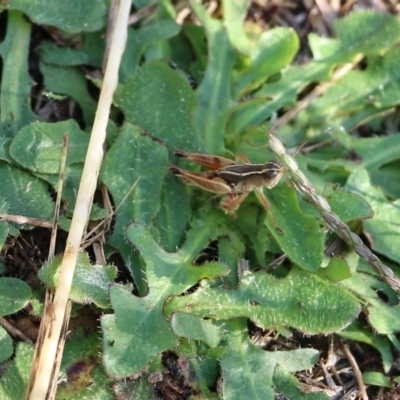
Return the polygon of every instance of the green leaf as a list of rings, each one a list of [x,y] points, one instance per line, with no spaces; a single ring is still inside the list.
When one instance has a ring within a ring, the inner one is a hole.
[[[314,61],[325,61],[330,58],[338,54],[341,49],[341,43],[339,40],[326,37],[322,36],[322,37],[312,32],[308,34],[308,43],[312,52]]]
[[[18,132],[20,128],[29,123],[38,119],[36,115],[32,112],[30,99],[31,93],[31,78],[28,72],[28,54],[30,42],[31,29],[31,25],[20,12],[9,11],[7,23],[7,31],[5,39],[0,45],[0,53],[3,62],[2,71],[0,103],[0,135],[7,137],[12,137]]]
[[[86,155],[89,139],[89,135],[81,130],[78,125],[74,120],[61,121],[63,122],[53,123],[35,122],[21,129],[11,143],[9,150],[11,156],[14,160],[25,168],[35,173],[46,174],[57,174],[57,181],[60,171],[60,162],[62,154],[63,142],[64,133],[68,133],[67,165],[84,161]]]
[[[178,338],[170,329],[169,323],[162,317],[162,303],[152,304],[154,299],[135,297],[121,287],[113,286],[110,291],[111,300],[115,314],[101,317],[101,325],[103,332],[103,363],[108,376],[119,379],[129,376],[145,367],[155,355],[176,345]]]
[[[200,82],[203,80],[208,61],[207,52],[207,40],[206,40],[204,28],[200,26],[188,23],[183,25],[182,29],[186,39],[190,42],[191,48],[195,56],[195,61],[192,62],[190,68],[190,72],[196,81],[196,82]]]
[[[177,336],[180,336],[195,340],[200,340],[205,342],[211,347],[216,347],[220,341],[222,336],[221,327],[216,324],[211,320],[205,320],[192,315],[181,313],[173,313],[171,320],[171,325],[173,330]]]
[[[89,334],[85,333],[82,327],[78,327],[72,336],[66,343],[61,364],[60,373],[67,378],[58,383],[57,392],[57,398],[63,399],[72,398],[78,400],[82,400],[90,398],[101,399],[107,400],[112,398],[111,388],[112,380],[108,378],[100,364],[100,357],[98,349],[101,345],[100,338],[97,332],[93,332]]]
[[[360,10],[350,14],[345,18],[333,22],[334,28],[341,43],[342,48],[350,52],[355,53],[374,54],[382,52],[384,49],[394,45],[400,37],[400,20],[394,16],[368,10]]]
[[[266,252],[268,249],[268,245],[272,242],[277,243],[266,231],[264,235],[263,229],[268,232],[268,229],[260,217],[260,215],[263,211],[256,204],[252,203],[250,204],[243,204],[237,212],[236,226],[240,229],[241,234],[245,235],[247,243],[247,250],[246,248],[247,257],[249,257],[249,251],[253,250],[258,264],[259,266],[264,266],[266,262]],[[279,251],[279,248],[276,244],[276,251]],[[255,235],[254,232],[258,232],[258,235]]]
[[[253,125],[253,118],[258,118],[254,123],[259,122],[258,119],[263,120],[271,116],[274,111],[274,103],[271,103],[271,108],[268,107],[272,99],[265,96],[259,96],[261,97],[247,98],[242,100],[242,101],[232,108],[226,126],[227,133],[239,133],[243,131],[251,125]],[[275,107],[280,107],[276,103]]]
[[[230,106],[231,97],[230,78],[231,73],[236,57],[226,31],[221,22],[213,19],[207,14],[202,5],[193,0],[190,0],[190,4],[198,18],[204,27],[206,32],[208,43],[208,63],[204,78],[196,92],[199,103],[194,116],[195,125],[204,140],[207,151],[213,154],[224,154],[224,144],[223,142],[226,122]]]
[[[318,350],[314,349],[306,349],[297,349],[289,351],[275,351],[267,352],[269,361],[284,368],[289,372],[295,372],[311,368],[314,364],[318,362],[319,358],[319,354]]]
[[[175,253],[167,253],[155,242],[149,230],[139,224],[131,224],[127,229],[127,235],[130,240],[140,252],[146,264],[146,277],[149,287],[148,295],[140,298],[132,295],[123,288],[116,286],[111,287],[111,301],[116,314],[104,316],[101,321],[104,338],[104,364],[108,374],[113,377],[126,377],[145,367],[155,355],[177,344],[177,336],[172,332],[169,324],[163,315],[164,302],[171,296],[180,294],[196,284],[203,279],[214,279],[227,273],[228,269],[223,263],[208,263],[201,266],[193,266],[192,261],[206,245],[211,238],[216,234],[216,218],[210,217],[205,223],[189,231],[186,243]]]
[[[241,398],[247,398],[263,400],[268,399],[273,399],[274,394],[272,378],[275,366],[268,358],[268,353],[263,351],[254,345],[249,341],[246,327],[244,323],[240,323],[233,321],[228,324],[232,331],[230,336],[227,336],[227,353],[221,358],[220,363],[222,371],[222,387],[223,399],[230,400]]]
[[[375,329],[378,334],[394,334],[400,331],[400,308],[398,304],[386,304],[378,296],[374,287],[375,285],[374,278],[364,274],[359,273],[342,282],[342,284],[357,295],[368,304],[366,316],[373,329]]]
[[[71,216],[74,208],[78,190],[82,174],[83,162],[81,163],[71,164],[66,167],[64,178],[64,184],[63,186],[62,197],[65,202],[64,205],[67,206],[67,211],[66,215]],[[35,175],[47,182],[52,186],[55,191],[58,190],[59,176],[58,174],[49,174],[36,172]],[[90,220],[97,220],[101,218],[105,218],[107,214],[104,209],[100,209],[96,204],[93,204],[90,213]],[[60,216],[59,222],[62,229],[68,231],[69,229],[70,220],[65,216]],[[82,154],[82,148],[75,154],[77,155]]]
[[[178,34],[180,29],[180,25],[176,23],[173,19],[154,19],[147,24],[143,26],[135,32],[135,40],[137,45],[147,44],[153,42],[165,40],[174,36]]]
[[[148,44],[143,55],[143,59],[147,62],[159,59],[172,59],[173,51],[173,40],[165,40],[168,38],[166,37],[159,39]],[[180,26],[174,22],[178,15],[175,8],[169,3],[164,3],[164,6],[159,6],[156,13],[150,18],[142,24],[142,26],[147,25],[151,26],[152,25],[157,26],[158,22],[163,20],[168,22],[172,28],[171,35],[174,36],[179,32]],[[147,4],[151,5],[151,1]]]
[[[48,220],[52,218],[54,206],[53,202],[48,192],[48,188],[46,184],[32,175],[17,168],[4,163],[0,163],[0,182],[2,182],[2,192],[8,205],[8,213],[28,217]]]
[[[308,385],[304,383],[299,381],[296,377],[292,375],[284,368],[278,364],[274,372],[273,378],[273,382],[276,389],[275,390],[280,393],[287,398],[291,400],[328,400],[331,398],[323,392],[312,392],[316,389],[314,385]],[[311,392],[307,393],[308,389]]]
[[[321,97],[313,101],[311,105],[299,114],[298,119],[302,121],[302,125],[317,126],[323,123],[323,129],[328,129],[334,133],[332,128],[335,124],[343,130],[349,130],[354,128],[375,115],[398,104],[400,100],[399,91],[399,73],[397,66],[400,61],[400,52],[399,48],[389,49],[384,58],[380,55],[369,56],[367,69],[351,71],[325,91]],[[342,144],[349,146],[346,142],[353,143],[344,135],[345,140],[341,140]],[[343,135],[335,134],[336,138],[341,139]]]
[[[311,62],[305,66],[288,66],[282,73],[280,79],[265,83],[259,90],[254,93],[252,97],[254,101],[246,102],[247,108],[243,109],[239,106],[238,110],[241,115],[239,119],[243,126],[255,126],[268,119],[276,112],[284,107],[295,105],[297,100],[297,94],[309,83],[329,78],[331,65],[320,63]],[[256,106],[253,112],[250,111],[255,102]],[[230,122],[230,126],[234,125]]]
[[[101,67],[102,63],[103,53],[105,45],[105,37],[104,32],[100,31],[101,32],[89,32],[82,34],[79,46],[73,47],[58,47],[55,43],[48,41],[41,42],[40,47],[40,59],[46,64],[50,64],[62,66],[69,66],[88,65],[96,67]]]
[[[185,296],[174,298],[167,303],[165,310],[168,317],[173,312],[179,311],[203,317],[208,316],[219,319],[228,319],[238,317],[246,317],[265,329],[289,326],[309,334],[333,332],[345,328],[357,315],[360,308],[358,303],[354,297],[339,287],[317,278],[301,270],[294,269],[283,279],[279,280],[265,273],[248,273],[243,276],[239,287],[234,290],[215,288],[198,289],[195,293]]]
[[[270,77],[278,73],[292,61],[296,54],[299,48],[299,40],[297,34],[293,30],[286,28],[276,28],[264,32],[259,38],[255,46],[250,49],[249,56],[248,67],[239,73],[239,75],[236,79],[235,98],[239,99],[246,92],[257,88]]]
[[[62,361],[61,366],[61,370],[66,371],[69,365],[83,358],[92,360],[99,359],[100,356],[98,352],[98,348],[101,343],[100,338],[97,332],[86,334],[82,327],[78,327],[72,336],[66,343]]]
[[[213,349],[205,348],[200,345],[197,349],[197,353],[195,357],[190,359],[190,366],[194,372],[197,385],[199,388],[200,394],[202,394],[205,399],[209,399],[218,400],[217,395],[208,389],[214,387],[215,383],[220,375],[219,362],[220,359],[226,351],[226,347],[211,348]]]
[[[320,271],[320,275],[329,279],[336,282],[349,278],[351,275],[351,271],[349,266],[345,259],[338,257],[332,257],[329,262],[328,266]]]
[[[12,160],[9,155],[8,151],[9,145],[12,139],[2,136],[0,136],[0,160],[6,161],[8,162],[12,162]],[[0,129],[1,131],[1,127],[0,125]],[[1,96],[0,98],[1,100]]]
[[[12,400],[24,398],[26,389],[28,383],[34,351],[34,347],[30,344],[19,342],[16,347],[16,351],[15,356],[8,364],[5,372],[0,379],[0,398],[3,400]]]
[[[395,44],[400,37],[400,24],[397,18],[379,13],[365,12],[355,12],[346,18],[335,22],[339,40],[329,42],[328,47],[325,40],[318,43],[312,38],[314,46],[313,50],[317,53],[316,59],[304,66],[292,66],[283,71],[280,79],[274,82],[268,82],[258,91],[253,96],[253,100],[258,106],[252,109],[250,102],[247,108],[239,107],[240,116],[233,116],[240,120],[241,126],[255,125],[269,118],[276,112],[284,107],[296,105],[297,94],[310,83],[330,79],[331,73],[335,66],[342,63],[352,61],[355,55],[359,53],[369,54],[367,70],[363,71],[352,71],[339,81],[332,85],[321,97],[317,99],[296,117],[297,123],[296,130],[311,130],[319,132],[325,129],[332,129],[333,122],[329,118],[338,118],[337,125],[346,129],[350,129],[365,119],[374,115],[382,109],[386,109],[398,103],[398,76],[399,49],[395,48],[388,50],[384,58],[380,55],[383,50]],[[257,103],[257,99],[265,99],[264,105]],[[329,49],[320,50],[323,45]],[[232,130],[233,123],[229,123]],[[368,25],[368,29],[363,28]]]
[[[128,78],[140,64],[144,51],[150,44],[168,39],[178,34],[180,27],[173,19],[154,19],[149,23],[142,26],[138,29],[128,29],[128,39],[125,52],[124,53],[119,73],[121,82],[125,82]]]
[[[376,107],[382,109],[389,108],[397,105],[400,98],[399,91],[400,85],[397,80],[399,76],[399,72],[396,67],[400,59],[400,50],[396,47],[387,51],[384,58],[380,55],[369,57],[369,64],[366,73],[366,77],[371,79],[370,83],[373,89],[373,92],[369,94],[368,100]]]
[[[13,348],[13,341],[11,337],[3,327],[0,327],[0,363],[2,363],[8,359],[9,358],[10,358],[13,353],[14,349]]]
[[[308,215],[302,212],[299,207],[295,190],[288,188],[285,184],[270,190],[267,194],[271,209],[266,218],[265,222],[268,227],[281,248],[295,264],[308,271],[316,271],[320,267],[323,255],[323,234],[317,220],[314,216]],[[271,214],[272,214],[280,231],[277,230],[272,219]]]
[[[79,104],[82,109],[84,119],[87,126],[90,128],[94,120],[97,103],[88,92],[87,86],[87,82],[82,71],[76,67],[67,67],[48,64],[44,62],[40,62],[40,69],[44,77],[45,85],[47,90],[60,94],[67,95],[74,99]]]
[[[328,200],[333,212],[338,215],[341,220],[345,222],[360,219],[365,219],[373,217],[373,212],[367,201],[361,196],[339,188],[331,184],[326,184],[323,195],[326,200]]]
[[[237,286],[239,282],[241,272],[239,266],[242,261],[245,254],[245,245],[242,237],[237,234],[233,229],[225,236],[219,238],[218,243],[218,259],[223,262],[232,267],[228,274],[222,278],[222,284],[226,287],[230,287],[232,288]]]
[[[364,233],[371,244],[372,249],[398,262],[400,261],[400,255],[398,251],[398,244],[397,237],[399,232],[397,223],[400,219],[400,200],[393,202],[389,202],[382,193],[380,189],[371,186],[367,171],[361,167],[357,167],[351,174],[347,183],[347,189],[357,193],[364,197],[369,203],[374,212],[374,216],[372,219],[363,221]]]
[[[392,384],[390,380],[383,374],[379,372],[366,372],[362,374],[364,384],[371,385],[377,386],[391,388]]]
[[[188,83],[183,74],[173,69],[163,60],[157,60],[145,64],[136,70],[117,94],[115,100],[121,107],[125,115],[126,120],[147,130],[151,136],[160,139],[171,149],[175,147],[190,150],[198,150],[200,146],[200,139],[193,125],[192,116],[196,103],[195,97]]]
[[[382,191],[385,196],[390,199],[396,199],[400,198],[400,181],[398,178],[398,172],[400,168],[400,162],[396,161],[386,165],[376,170],[370,172],[370,178],[372,186],[379,187]]]
[[[243,22],[245,19],[249,4],[247,0],[239,0],[235,1],[227,0],[223,0],[224,23],[230,40],[234,48],[238,51],[244,54],[248,53],[250,46],[250,42],[243,28]]]
[[[397,18],[391,15],[387,15],[369,10],[359,10],[350,14],[344,18],[333,21],[333,24],[338,40],[333,40],[328,38],[320,37],[313,33],[309,35],[309,40],[315,60],[324,61],[332,60],[345,62],[347,57],[349,61],[355,54],[362,53],[368,55],[375,54],[379,54],[389,47],[393,46],[400,37],[400,24]]]
[[[154,376],[159,377],[167,372],[165,367],[162,364],[161,355],[155,357],[151,360],[151,364],[145,371],[141,371],[139,378],[114,381],[112,385],[112,390],[114,397],[127,397],[132,399],[155,400],[155,389]]]
[[[88,304],[93,303],[102,308],[109,308],[110,304],[108,291],[110,286],[114,281],[117,275],[117,268],[113,266],[91,265],[87,252],[83,252],[78,254],[77,262],[70,294],[70,299],[81,304]],[[39,272],[39,277],[49,288],[54,289],[57,285],[61,269],[60,269],[63,257],[59,255],[45,264]]]
[[[376,170],[384,165],[396,160],[400,160],[400,134],[389,135],[389,136],[365,138],[352,139],[352,147],[359,157],[361,157],[361,164],[368,172]]]
[[[107,8],[106,3],[102,0],[74,0],[67,2],[60,0],[35,0],[31,1],[19,0],[11,0],[7,2],[11,9],[15,9],[23,12],[34,22],[40,25],[51,25],[69,33],[78,33],[84,31],[93,31],[98,30],[104,26],[106,20]]]
[[[0,248],[4,248],[3,247],[6,242],[8,236],[12,231],[12,225],[7,222],[8,221],[2,220],[4,221],[0,221]],[[5,198],[1,195],[0,196],[0,212],[3,213],[8,214],[10,209],[8,204]],[[5,267],[3,262],[0,262],[0,275],[3,275],[5,272]]]
[[[132,246],[125,239],[125,230],[127,225],[133,221],[143,223],[148,227],[152,227],[156,216],[160,210],[164,178],[167,173],[168,161],[166,148],[158,141],[145,134],[141,129],[128,123],[124,123],[119,136],[105,156],[100,174],[100,178],[112,195],[114,203],[118,209],[113,233],[108,242],[120,251],[131,271],[139,288],[141,294],[147,292],[141,264],[137,264]],[[179,232],[175,235],[170,235],[178,240]],[[167,194],[169,189],[165,189]]]
[[[0,316],[4,316],[12,314],[24,308],[30,299],[31,295],[32,295],[30,286],[25,282],[15,278],[5,278],[0,278]]]
[[[168,174],[165,179],[165,183],[162,189],[161,198],[161,204],[160,211],[155,220],[155,225],[160,233],[160,245],[166,250],[172,252],[182,244],[184,240],[185,232],[191,213],[189,198],[186,194],[184,186],[172,174]],[[176,205],[179,200],[179,206]]]
[[[223,380],[222,389],[224,399],[243,399],[247,398],[264,400],[274,398],[273,381],[273,377],[276,366],[280,365],[284,368],[292,372],[309,368],[313,366],[318,360],[318,351],[311,349],[302,349],[290,351],[279,351],[267,352],[262,350],[251,343],[248,337],[246,322],[243,318],[225,323],[225,328],[227,333],[226,338],[227,350],[220,360]]]

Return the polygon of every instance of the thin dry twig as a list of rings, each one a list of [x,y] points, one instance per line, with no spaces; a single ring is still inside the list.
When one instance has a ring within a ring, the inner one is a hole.
[[[363,381],[361,372],[355,359],[351,352],[346,344],[342,342],[340,346],[344,354],[348,360],[354,371],[359,388],[361,396],[363,400],[368,400],[368,395],[367,395],[365,386]]]
[[[60,165],[60,173],[58,185],[54,216],[49,249],[49,253],[48,257],[49,259],[53,258],[54,254],[56,241],[58,224],[60,208],[62,197],[62,192],[64,181],[65,172],[67,155],[68,143],[68,132],[64,133],[62,151],[62,155]]]
[[[132,25],[136,23],[140,20],[146,18],[148,21],[148,19],[153,17],[157,11],[158,9],[158,5],[157,3],[153,3],[152,4],[148,4],[148,5],[143,7],[139,10],[130,16],[128,22],[129,25]]]
[[[6,319],[2,317],[0,319],[0,326],[1,326],[9,333],[14,337],[20,338],[21,340],[31,344],[33,344],[33,342],[25,335],[18,329],[13,325]]]
[[[47,228],[52,228],[53,226],[53,222],[51,221],[40,219],[27,217],[19,215],[0,213],[0,220],[3,220],[16,223],[19,224],[27,224],[33,226]]]

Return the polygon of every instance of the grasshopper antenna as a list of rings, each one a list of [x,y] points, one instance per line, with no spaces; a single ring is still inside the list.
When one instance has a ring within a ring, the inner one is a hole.
[[[306,138],[298,147],[295,151],[293,155],[294,158],[303,148],[307,143],[309,140],[309,138]]]

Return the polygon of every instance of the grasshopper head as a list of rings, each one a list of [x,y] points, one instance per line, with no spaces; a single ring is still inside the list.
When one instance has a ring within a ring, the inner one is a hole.
[[[287,171],[277,162],[275,161],[270,161],[263,165],[262,175],[263,185],[267,187],[267,188],[271,188],[277,185],[279,182],[282,176],[283,172]]]

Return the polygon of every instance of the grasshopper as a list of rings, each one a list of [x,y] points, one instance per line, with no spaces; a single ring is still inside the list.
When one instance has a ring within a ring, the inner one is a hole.
[[[269,203],[263,192],[263,187],[272,188],[277,185],[280,180],[282,175],[286,170],[275,161],[270,161],[264,164],[252,164],[242,155],[239,157],[244,161],[243,165],[231,160],[220,156],[192,153],[177,149],[173,152],[176,156],[185,158],[209,169],[210,171],[197,173],[182,169],[174,165],[169,168],[170,172],[180,177],[184,183],[195,185],[210,192],[220,195],[227,195],[221,202],[221,206],[225,211],[233,213],[240,205],[250,192],[256,191],[257,196],[266,210],[270,210]]]

